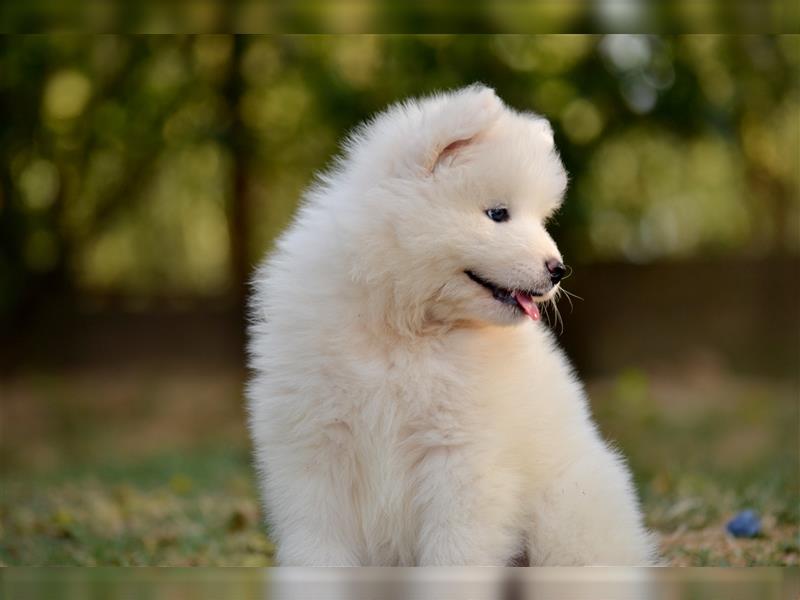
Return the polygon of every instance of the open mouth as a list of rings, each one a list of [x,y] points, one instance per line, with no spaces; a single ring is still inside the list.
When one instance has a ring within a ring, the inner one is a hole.
[[[533,320],[540,320],[541,316],[534,299],[543,297],[544,293],[531,290],[514,290],[501,287],[481,277],[472,271],[466,269],[465,273],[471,280],[490,291],[495,299],[503,303],[513,307],[521,311],[527,315]]]

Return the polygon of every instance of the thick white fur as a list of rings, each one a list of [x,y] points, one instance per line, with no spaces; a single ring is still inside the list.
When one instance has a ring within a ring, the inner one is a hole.
[[[602,441],[591,419],[583,389],[545,326],[501,303],[463,273],[468,268],[505,287],[543,290],[551,287],[543,261],[559,254],[543,223],[560,203],[567,181],[546,120],[510,110],[487,87],[475,86],[393,106],[350,137],[343,159],[306,194],[298,215],[256,275],[249,351],[254,374],[248,388],[251,429],[268,518],[281,565],[503,565],[524,550],[537,565],[627,565],[651,563],[655,554],[650,536],[643,527],[631,479],[622,459]],[[502,203],[512,215],[506,223],[494,223],[483,211]]]

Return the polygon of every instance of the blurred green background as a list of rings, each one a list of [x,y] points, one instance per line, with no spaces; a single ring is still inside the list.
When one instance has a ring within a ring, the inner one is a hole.
[[[398,99],[483,81],[515,108],[538,111],[550,119],[571,180],[568,198],[552,230],[574,274],[564,285],[583,299],[561,305],[563,328],[552,319],[560,341],[586,380],[602,430],[631,458],[650,524],[663,534],[663,549],[671,564],[797,564],[800,322],[800,38],[796,36],[730,35],[233,36],[215,35],[154,37],[63,35],[0,37],[0,403],[0,468],[0,561],[9,564],[264,564],[273,550],[259,523],[242,408],[244,305],[249,274],[290,218],[313,173],[329,165],[343,135],[360,121]],[[765,532],[758,540],[736,540],[724,534],[724,521],[747,506],[761,512]]]

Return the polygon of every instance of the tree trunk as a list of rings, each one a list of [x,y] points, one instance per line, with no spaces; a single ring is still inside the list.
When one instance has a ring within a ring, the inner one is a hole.
[[[240,73],[240,66],[246,40],[242,36],[236,35],[233,40],[233,47],[225,90],[225,96],[230,116],[230,125],[225,139],[231,158],[231,184],[227,210],[233,295],[236,306],[236,324],[243,358],[244,354],[246,315],[247,311],[248,280],[251,266],[249,256],[248,202],[250,139],[240,115],[240,103],[244,90],[244,82]]]

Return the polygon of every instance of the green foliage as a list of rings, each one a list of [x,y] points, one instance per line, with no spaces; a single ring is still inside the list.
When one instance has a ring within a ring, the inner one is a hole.
[[[397,99],[480,81],[493,86],[513,107],[541,112],[551,119],[571,178],[570,198],[554,227],[566,254],[574,259],[645,261],[713,254],[796,252],[800,246],[798,197],[798,41],[796,37],[740,36],[253,36],[239,39],[218,35],[161,38],[67,36],[8,37],[0,41],[0,94],[7,119],[0,136],[0,313],[9,317],[29,301],[72,290],[82,294],[104,292],[142,298],[161,296],[216,297],[232,291],[290,218],[301,193],[315,171],[328,165],[340,138],[357,123]]]

